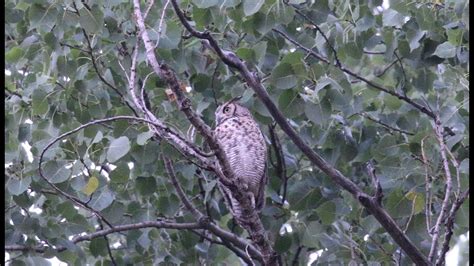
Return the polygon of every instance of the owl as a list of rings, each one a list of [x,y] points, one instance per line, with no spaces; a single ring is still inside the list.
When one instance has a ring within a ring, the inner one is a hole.
[[[236,102],[235,98],[217,107],[215,112],[216,120],[216,126],[214,130],[215,137],[224,152],[236,179],[252,194],[253,198],[252,202],[256,210],[259,211],[264,207],[264,191],[267,180],[266,171],[266,146],[264,138],[256,122],[253,118],[249,110]],[[240,205],[232,195],[232,191],[221,183],[219,187],[223,194],[226,202],[233,214],[238,220],[242,212]]]

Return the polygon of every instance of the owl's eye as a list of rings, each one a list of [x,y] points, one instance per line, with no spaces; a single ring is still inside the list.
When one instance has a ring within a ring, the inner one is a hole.
[[[230,110],[230,109],[227,105],[223,110],[224,113],[228,113]]]

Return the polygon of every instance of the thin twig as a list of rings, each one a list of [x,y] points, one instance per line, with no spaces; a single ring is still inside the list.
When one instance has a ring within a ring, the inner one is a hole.
[[[87,203],[74,196],[68,194],[60,189],[45,176],[42,167],[44,155],[48,149],[52,147],[56,143],[60,140],[77,132],[89,126],[118,120],[126,120],[137,121],[155,125],[156,126],[160,126],[155,123],[146,119],[130,116],[117,116],[114,117],[96,120],[91,121],[76,128],[70,131],[66,132],[55,138],[47,144],[40,154],[39,161],[39,171],[40,177],[48,183],[53,189],[66,198],[77,205],[85,209],[90,211],[103,220],[108,226],[113,227],[111,223],[109,222],[96,210],[87,205]]]
[[[425,137],[421,139],[421,152],[422,160],[425,170],[425,192],[426,196],[425,205],[425,213],[426,227],[429,235],[431,235],[431,218],[432,214],[431,207],[432,201],[431,203],[432,198],[431,189],[432,183],[432,179],[430,175],[429,174],[429,164],[426,157],[424,149],[424,140],[429,136],[425,136]]]
[[[75,244],[85,241],[89,241],[96,238],[105,236],[114,233],[145,228],[156,228],[179,229],[202,229],[201,224],[197,223],[180,223],[165,221],[147,221],[143,222],[131,224],[118,225],[113,228],[105,229],[94,232],[89,234],[77,236],[70,241]],[[41,245],[35,247],[31,247],[23,245],[5,245],[5,251],[10,252],[19,251],[26,252],[30,251],[34,251],[38,253],[45,253],[47,246]],[[68,249],[67,247],[60,246],[53,249],[57,252],[61,252]]]
[[[385,123],[378,119],[374,118],[368,114],[364,112],[360,113],[356,113],[372,121],[381,125],[389,130],[389,132],[392,131],[396,131],[403,134],[411,135],[415,135],[415,134],[402,129],[396,128]]]
[[[105,79],[99,70],[99,68],[96,61],[97,60],[93,52],[93,49],[88,35],[86,31],[82,27],[82,31],[87,43],[88,47],[89,50],[87,52],[91,58],[92,65],[100,80],[120,96],[121,100],[125,103],[134,114],[135,116],[139,116],[135,110],[126,99],[123,94],[118,89]]]
[[[164,6],[162,11],[158,28],[158,35],[157,40],[155,46],[155,48],[157,48],[159,44],[160,37],[162,33],[162,27],[164,19],[165,13],[166,10],[168,5],[170,2],[170,0],[167,0]]]
[[[446,228],[445,233],[445,237],[440,254],[436,262],[436,266],[440,266],[444,265],[445,261],[446,253],[447,253],[449,249],[449,245],[453,232],[454,222],[456,214],[460,207],[463,203],[469,196],[470,189],[468,188],[464,193],[460,194],[459,198],[455,201],[445,222],[445,226]]]
[[[435,119],[435,115],[426,107],[415,102],[411,99],[406,96],[400,94],[373,82],[355,73],[344,66],[341,65],[337,67],[344,72],[364,82],[368,85],[379,90],[389,94],[398,98],[406,102],[427,115],[433,119]],[[299,48],[312,55],[312,56],[327,64],[331,63],[327,59],[318,54],[312,50],[304,46],[290,37],[285,33],[277,29],[272,30],[276,32],[289,41]]]
[[[231,243],[224,241],[220,241],[210,238],[204,234],[199,232],[195,230],[190,231],[200,236],[204,239],[205,239],[211,243],[225,246],[226,247],[232,251],[235,255],[239,257],[243,260],[249,265],[255,265],[251,258],[248,254],[232,245]]]
[[[298,265],[299,260],[299,256],[301,252],[304,247],[303,245],[299,246],[298,247],[295,254],[293,259],[291,265],[294,266]]]
[[[104,235],[103,237],[106,242],[106,245],[109,256],[113,265],[116,266],[117,264],[113,256],[109,241],[108,237],[106,236],[108,235]],[[101,230],[104,230],[103,225],[99,219],[99,225]]]
[[[293,5],[291,5],[295,8],[295,12],[297,13],[305,19],[312,25],[316,28],[316,30],[320,32],[321,36],[323,37],[327,44],[333,52],[336,63],[334,64],[339,67],[341,66],[341,63],[337,55],[337,51],[329,41],[329,40],[325,34],[317,24],[310,18],[305,14],[299,10]],[[285,0],[284,3],[288,4]]]
[[[372,162],[370,161],[366,163],[367,169],[367,171],[373,182],[373,184],[375,188],[375,193],[374,197],[380,205],[382,203],[383,193],[379,178],[378,177],[375,173],[375,169]]]
[[[278,137],[275,132],[275,124],[267,126],[269,127],[269,128],[271,143],[276,155],[276,163],[275,167],[278,174],[280,178],[281,182],[283,182],[283,190],[281,194],[280,195],[282,200],[281,201],[281,205],[285,205],[284,204],[286,200],[287,188],[287,183],[288,179],[285,160],[282,148]]]

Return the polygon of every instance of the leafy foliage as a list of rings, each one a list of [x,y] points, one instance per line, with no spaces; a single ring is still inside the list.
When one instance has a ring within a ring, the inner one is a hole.
[[[384,9],[381,1],[257,1],[191,0],[180,4],[197,29],[210,31],[223,49],[233,51],[258,74],[271,97],[303,140],[324,158],[370,195],[376,191],[364,164],[372,160],[384,194],[382,204],[421,252],[428,255],[432,237],[425,226],[428,212],[432,227],[441,210],[445,192],[446,177],[432,118],[402,99],[377,89],[341,70],[337,62],[366,79],[429,108],[453,134],[445,134],[444,140],[458,167],[450,162],[454,192],[469,186],[469,80],[469,1],[449,0],[444,5],[428,2],[397,2]],[[90,121],[120,115],[135,115],[128,85],[132,51],[138,42],[131,1],[39,1],[8,0],[5,4],[5,94],[5,160],[10,164],[5,171],[5,244],[32,247],[47,243],[47,248],[41,254],[10,252],[17,263],[37,265],[54,256],[71,264],[144,264],[166,262],[175,264],[234,263],[240,259],[225,246],[212,243],[188,230],[146,228],[125,231],[74,244],[69,237],[93,232],[104,225],[90,211],[77,207],[56,192],[38,175],[39,156],[50,141]],[[159,43],[155,50],[158,59],[175,70],[195,110],[209,125],[213,124],[215,104],[242,95],[240,102],[252,111],[267,139],[271,155],[268,165],[269,181],[266,189],[267,203],[261,217],[276,251],[286,263],[308,263],[310,253],[323,250],[316,262],[324,264],[385,264],[399,259],[404,266],[410,259],[404,254],[392,256],[399,248],[383,227],[351,196],[311,163],[277,126],[274,130],[280,142],[285,171],[277,163],[278,150],[272,145],[269,131],[273,122],[271,115],[239,76],[196,39],[185,37],[187,33],[169,4],[161,17],[166,1],[156,1],[146,20],[151,41]],[[186,160],[164,140],[156,138],[145,124],[122,119],[106,124],[89,126],[60,140],[44,153],[43,174],[61,190],[85,202],[114,225],[170,219],[180,222],[193,222],[193,216],[184,210],[160,158],[163,154],[177,161],[175,166],[181,186],[197,207],[208,214],[224,229],[245,237],[245,232],[235,225],[216,187],[215,177]],[[136,68],[154,114],[199,147],[205,147],[204,141],[194,130],[167,90],[165,83],[153,74],[141,44]],[[457,213],[454,226],[454,239],[469,230],[468,198]],[[331,64],[316,59],[273,29],[280,30],[297,43],[327,58]],[[24,143],[30,143],[33,160],[29,159]],[[426,193],[426,181],[430,179],[430,194]],[[53,250],[52,246],[67,247],[64,251]]]

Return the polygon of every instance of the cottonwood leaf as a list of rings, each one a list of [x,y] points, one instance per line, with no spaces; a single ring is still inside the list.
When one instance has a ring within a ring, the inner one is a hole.
[[[112,141],[109,146],[107,153],[107,160],[110,162],[114,162],[126,155],[129,151],[131,147],[130,148],[130,143],[129,139],[125,136],[123,136],[113,140]]]

